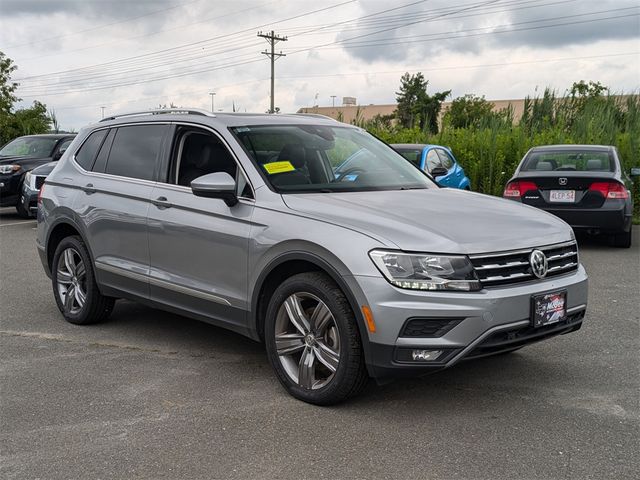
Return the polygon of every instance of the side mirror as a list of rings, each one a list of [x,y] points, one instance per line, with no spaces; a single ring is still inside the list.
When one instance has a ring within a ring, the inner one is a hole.
[[[632,177],[636,177],[640,176],[640,168],[631,168],[630,172],[630,176]]]
[[[448,171],[445,167],[436,167],[430,172],[433,177],[436,177],[446,175]]]
[[[193,180],[190,185],[194,195],[202,197],[213,198],[218,198],[224,200],[227,205],[231,207],[238,203],[236,192],[236,182],[227,172],[215,172],[198,177]]]

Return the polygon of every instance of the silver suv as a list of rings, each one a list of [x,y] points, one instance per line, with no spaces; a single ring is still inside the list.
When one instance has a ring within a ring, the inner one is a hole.
[[[432,179],[390,148],[361,129],[318,116],[222,114],[185,110],[131,114],[111,117],[82,130],[47,179],[39,197],[37,247],[60,311],[70,323],[85,324],[106,320],[118,298],[129,298],[217,325],[264,342],[271,363],[281,383],[295,397],[314,404],[333,404],[357,393],[371,376],[379,380],[407,373],[420,375],[449,367],[465,359],[512,351],[531,343],[580,329],[587,305],[587,276],[579,261],[573,232],[566,223],[543,211],[495,197],[438,187]]]

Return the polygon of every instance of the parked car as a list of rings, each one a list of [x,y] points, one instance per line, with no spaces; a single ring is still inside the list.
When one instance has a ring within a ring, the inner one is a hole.
[[[39,191],[48,175],[53,169],[57,163],[56,161],[50,162],[35,168],[25,174],[22,183],[22,188],[18,204],[16,207],[19,212],[28,212],[28,215],[35,217],[37,212],[37,199]]]
[[[612,245],[628,249],[631,245],[633,204],[631,192],[631,178],[623,171],[617,149],[612,146],[586,145],[551,145],[532,148],[526,153],[513,176],[506,185],[503,197],[542,209],[561,218],[575,229],[609,235]]]
[[[370,376],[379,379],[407,374],[420,375],[454,365],[463,360],[512,351],[534,342],[580,329],[587,306],[587,274],[579,262],[573,231],[566,223],[547,213],[490,196],[438,187],[428,176],[362,129],[317,116],[295,115],[210,114],[199,110],[166,110],[110,117],[81,131],[41,189],[38,212],[37,247],[45,270],[51,279],[55,300],[66,321],[80,325],[106,320],[117,298],[131,299],[217,325],[264,342],[269,360],[281,384],[295,397],[314,404],[332,404],[358,393]],[[359,170],[336,175],[335,168],[359,151]]]
[[[470,190],[470,181],[464,171],[455,158],[451,149],[439,145],[417,144],[392,144],[391,146],[404,157],[422,170],[433,176],[438,184],[444,187],[448,187],[461,189]]]
[[[62,155],[76,134],[45,134],[43,135],[32,135],[19,137],[9,142],[0,149],[0,207],[15,206],[18,214],[22,217],[27,217],[31,214],[24,206],[20,199],[26,173],[39,166],[52,161],[57,161]]]

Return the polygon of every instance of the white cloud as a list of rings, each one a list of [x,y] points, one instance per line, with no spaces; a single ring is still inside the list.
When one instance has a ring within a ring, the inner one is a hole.
[[[356,96],[361,104],[394,102],[401,73],[423,71],[432,91],[452,90],[453,97],[473,92],[491,99],[520,98],[548,85],[563,91],[577,80],[597,80],[617,91],[631,91],[639,88],[638,7],[635,1],[500,0],[492,2],[465,0],[454,5],[444,0],[432,0],[377,16],[371,14],[415,2],[360,1],[304,16],[300,15],[332,5],[289,0],[241,0],[230,2],[200,0],[146,1],[0,1],[0,46],[19,67],[14,78],[23,78],[18,94],[28,103],[37,98],[55,110],[63,128],[77,128],[99,118],[102,105],[107,113],[156,107],[159,103],[210,109],[210,91],[216,91],[215,108],[231,111],[233,103],[241,110],[264,112],[269,106],[269,60],[259,52],[267,48],[267,42],[256,36],[258,30],[273,30],[290,38],[276,46],[288,54],[276,62],[276,104],[285,112],[313,104],[317,93],[319,105],[331,105],[331,96]],[[352,38],[367,48],[346,48],[337,41]],[[590,22],[545,28],[538,27],[586,20]],[[537,28],[498,34],[488,32],[532,27]],[[123,85],[116,88],[90,90],[103,85]],[[76,69],[108,63],[84,72]],[[282,23],[277,21],[296,16],[300,17]],[[165,76],[174,78],[152,81]]]

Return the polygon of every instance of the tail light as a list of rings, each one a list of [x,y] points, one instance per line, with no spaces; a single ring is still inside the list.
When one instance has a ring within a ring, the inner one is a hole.
[[[594,191],[598,192],[603,195],[606,199],[627,199],[629,195],[628,191],[624,185],[618,182],[609,181],[611,182],[595,182],[590,185],[589,191]]]
[[[525,193],[529,191],[538,189],[537,185],[531,181],[515,181],[508,183],[504,190],[503,197],[512,198],[521,198]]]
[[[42,203],[42,196],[44,191],[45,185],[43,184],[39,190],[38,192],[37,203],[40,204]]]

